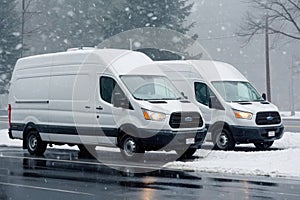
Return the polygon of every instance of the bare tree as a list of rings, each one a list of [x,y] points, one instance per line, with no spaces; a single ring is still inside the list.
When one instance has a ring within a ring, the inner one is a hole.
[[[241,31],[237,34],[240,36],[244,36],[248,37],[247,43],[251,40],[254,35],[258,34],[262,34],[266,27],[266,20],[268,20],[268,24],[269,34],[275,34],[279,36],[284,36],[293,39],[300,40],[300,0],[248,0],[248,2],[257,10],[253,12],[247,12],[246,19],[245,23],[240,27]]]

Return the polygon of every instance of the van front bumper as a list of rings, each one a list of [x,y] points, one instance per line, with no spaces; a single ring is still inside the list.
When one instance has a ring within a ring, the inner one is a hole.
[[[284,125],[279,125],[281,126],[269,127],[257,127],[237,126],[231,126],[231,131],[233,135],[233,137],[237,143],[247,143],[262,142],[273,141],[282,138],[284,129]],[[270,131],[271,132],[275,132],[275,136],[269,136]]]
[[[140,135],[144,137],[138,139],[142,142],[144,148],[147,150],[157,150],[161,149],[166,150],[171,150],[188,148],[192,148],[199,149],[204,142],[207,133],[207,129],[204,129],[192,131],[182,131],[160,130],[155,130],[144,129],[140,130]],[[193,140],[194,139],[193,143],[187,142]]]

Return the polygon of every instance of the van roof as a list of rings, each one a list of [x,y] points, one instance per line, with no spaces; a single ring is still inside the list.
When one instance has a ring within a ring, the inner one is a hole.
[[[119,75],[139,73],[147,74],[151,72],[154,75],[162,75],[159,71],[151,69],[148,70],[146,66],[150,65],[154,65],[154,63],[149,57],[142,53],[134,51],[129,50],[115,49],[78,49],[80,50],[72,51],[62,52],[31,56],[19,59],[16,65],[16,70],[20,70],[32,68],[43,67],[48,67],[54,65],[62,65],[87,64],[98,64],[107,67],[113,68]],[[138,71],[137,68],[141,68]]]
[[[193,71],[193,73],[198,73],[198,75],[193,75],[193,76],[210,82],[215,81],[248,81],[236,68],[229,64],[223,62],[206,60],[177,60],[175,61],[158,61],[155,63],[163,64],[161,65],[166,65],[170,68],[173,68],[174,70],[178,70],[178,72],[189,71]],[[190,69],[192,68],[193,70]]]

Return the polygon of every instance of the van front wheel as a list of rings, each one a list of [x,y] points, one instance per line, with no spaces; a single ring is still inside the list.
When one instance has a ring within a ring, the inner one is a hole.
[[[124,135],[121,140],[120,144],[121,154],[124,159],[131,161],[136,161],[140,160],[143,156],[145,151],[138,142],[136,138],[132,137],[133,136]]]
[[[47,143],[46,143],[41,140],[40,136],[37,131],[30,131],[27,135],[27,147],[28,151],[31,155],[35,155],[39,156],[43,155],[47,147]]]
[[[213,136],[214,149],[217,150],[233,150],[235,146],[235,141],[231,133],[226,129],[219,129],[213,132],[214,135]]]

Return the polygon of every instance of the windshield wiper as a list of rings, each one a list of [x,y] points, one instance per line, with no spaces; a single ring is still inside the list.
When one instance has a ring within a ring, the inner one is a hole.
[[[162,98],[159,100],[180,100],[182,98],[180,97],[178,98]]]
[[[249,102],[251,101],[243,100],[237,100],[235,101],[230,101],[233,103],[238,103]]]
[[[267,100],[261,99],[256,99],[258,100],[253,100],[253,102],[265,102]]]
[[[136,97],[133,97],[137,100],[144,101],[148,101],[148,99],[144,99]]]
[[[155,98],[151,99],[146,99],[135,97],[136,100],[145,101],[154,101],[169,100],[181,100],[185,99],[181,97],[175,98],[161,98],[153,99]]]

